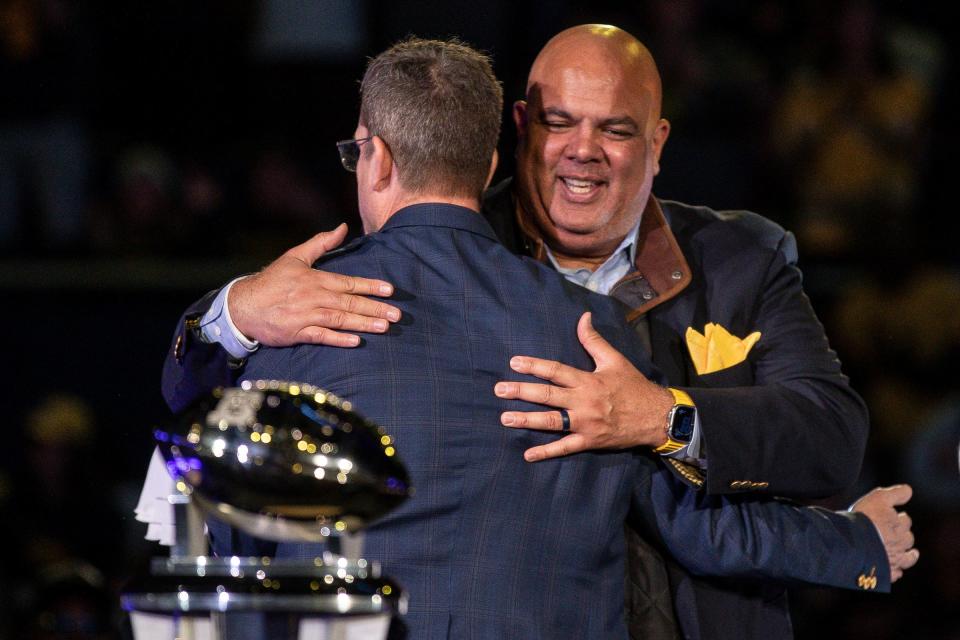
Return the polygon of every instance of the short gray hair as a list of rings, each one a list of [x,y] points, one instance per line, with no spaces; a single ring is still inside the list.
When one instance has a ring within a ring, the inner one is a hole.
[[[390,148],[398,170],[400,183],[411,192],[427,192],[443,195],[475,197],[484,189],[499,135],[503,100],[502,87],[493,72],[490,57],[456,40],[443,41],[419,39],[411,37],[396,44],[370,61],[361,84],[361,104],[360,121],[372,135],[380,136]]]

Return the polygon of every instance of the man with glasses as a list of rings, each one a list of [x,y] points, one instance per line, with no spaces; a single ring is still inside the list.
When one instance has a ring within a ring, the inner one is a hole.
[[[818,344],[808,392],[783,386],[767,363],[777,364],[781,348],[803,368],[810,361],[771,324],[758,346],[759,362],[737,374],[735,386],[758,385],[756,393],[738,390],[728,394],[721,379],[711,391],[705,377],[685,371],[694,364],[680,350],[683,331],[706,312],[706,319],[696,327],[702,331],[714,312],[744,320],[746,311],[767,313],[766,292],[754,293],[762,298],[745,305],[736,279],[728,281],[724,297],[697,302],[704,295],[702,281],[709,277],[702,262],[704,249],[684,234],[682,250],[663,217],[677,211],[669,223],[689,233],[693,226],[703,226],[711,214],[687,211],[676,204],[662,212],[648,193],[669,128],[659,117],[659,79],[645,49],[628,35],[611,27],[575,29],[550,43],[533,68],[527,100],[514,111],[521,135],[520,178],[516,184],[497,188],[487,202],[498,237],[517,252],[531,252],[578,279],[577,271],[601,272],[610,256],[629,255],[625,280],[631,282],[634,331],[630,344],[607,345],[585,320],[580,322],[577,333],[595,362],[566,362],[525,344],[488,362],[482,372],[497,372],[507,383],[497,391],[503,397],[546,402],[545,391],[562,400],[561,411],[503,412],[504,424],[537,430],[506,430],[503,438],[530,438],[529,455],[541,459],[595,447],[619,449],[642,445],[661,448],[675,442],[662,451],[683,458],[664,460],[695,484],[704,482],[702,471],[684,464],[687,459],[704,467],[702,453],[691,449],[699,429],[710,451],[706,481],[712,492],[755,490],[798,493],[824,491],[822,485],[798,487],[800,469],[814,468],[836,474],[830,457],[827,463],[803,455],[817,440],[819,422],[842,423],[850,416],[849,437],[839,446],[841,454],[858,458],[863,446],[858,415],[863,407],[844,381],[800,292],[789,238],[757,219],[742,215],[729,226],[744,256],[767,255],[769,269],[779,263],[778,286],[783,286],[800,334],[813,337],[806,344]],[[405,296],[408,289],[377,267],[377,262],[357,260],[322,264],[320,271],[308,269],[315,259],[343,238],[343,228],[293,249],[264,271],[211,295],[188,312],[165,370],[164,391],[172,407],[181,407],[204,388],[234,382],[242,358],[257,348],[243,333],[271,346],[313,341],[335,346],[356,346],[360,339],[330,328],[373,332],[359,351],[322,351],[349,372],[349,362],[376,344],[387,350],[390,341],[413,329],[400,325],[387,337],[377,335],[400,318],[402,296],[398,295],[396,307],[363,298],[343,296],[346,291],[383,295],[391,292],[390,282]],[[638,521],[657,523],[646,533],[667,536],[666,547],[681,561],[699,572],[730,573],[729,548],[716,549],[704,540],[697,521],[674,520],[665,525],[658,520],[664,513],[681,514],[707,506],[751,510],[769,509],[769,503],[736,499],[728,502],[671,489],[652,493],[636,503]],[[556,325],[562,315],[555,310],[570,302],[571,289],[538,306],[543,293],[522,292],[523,303],[486,328],[517,337],[513,324],[526,322],[544,307],[552,313],[520,335],[533,341],[548,335],[568,337],[573,328]],[[362,143],[340,145],[345,168],[357,168],[361,212],[382,201],[382,183],[370,178],[385,175],[371,170],[364,159],[396,144],[384,132],[360,127],[357,134]],[[899,495],[884,505],[884,517],[890,518],[883,540],[890,546],[893,576],[913,563],[908,525],[892,508],[903,496]],[[622,356],[645,344],[652,347],[654,360],[665,369],[678,394],[650,381],[650,374]],[[512,355],[538,356],[561,364],[526,358],[514,362],[514,371],[549,378],[565,389],[583,387],[577,394],[535,385],[503,370]],[[302,370],[258,365],[275,354],[300,353],[309,346],[290,351],[267,351],[252,358],[243,375],[250,377],[266,372],[285,378]],[[484,270],[510,293],[517,274],[504,267],[511,262],[493,248]],[[676,259],[679,267],[669,272],[664,282],[646,280],[655,273],[638,273],[635,267],[654,250],[659,261]],[[416,328],[443,326],[453,318],[473,316],[473,310],[427,316],[404,310]],[[479,403],[487,377],[448,390],[452,407],[468,398]],[[564,69],[580,73],[582,78],[603,77],[605,69],[617,72],[610,82],[588,87],[564,85]],[[506,481],[523,487],[526,474],[548,473],[537,465],[498,469]],[[437,130],[432,154],[448,153],[448,146],[435,143],[448,131],[469,132],[473,114],[467,114],[455,128]],[[875,584],[868,569],[835,582],[853,588]],[[701,600],[693,599],[679,613],[701,621],[716,608],[701,609]],[[710,426],[730,426],[742,450],[731,454],[721,431],[709,431]],[[547,108],[547,88],[560,87],[561,104],[570,96],[587,100]],[[761,462],[766,468],[779,463],[790,473],[757,475],[743,470]],[[810,556],[785,552],[780,560],[788,560],[793,570],[805,571]],[[470,353],[482,350],[464,338],[448,346],[451,353]],[[615,517],[590,529],[601,538],[620,528]],[[686,432],[688,442],[678,437],[690,420],[690,408],[702,411],[705,419]],[[731,625],[731,630],[746,637],[770,622],[761,616],[758,626]],[[717,220],[704,233],[718,235],[716,251],[722,251],[726,233]],[[747,436],[762,427],[770,432],[756,442],[765,444],[753,453]],[[364,375],[351,377],[342,372],[336,380],[339,385],[363,384]],[[457,273],[454,263],[424,270],[423,274]],[[366,231],[380,228],[382,216],[363,216]],[[755,514],[740,521],[757,524],[769,517],[778,523],[783,516]],[[670,539],[671,527],[682,521],[689,528],[686,535]],[[540,464],[575,463],[582,456],[593,462],[593,452]],[[376,369],[389,379],[402,357]],[[584,107],[612,110],[608,115],[582,117]],[[775,239],[783,246],[763,247],[743,243]],[[790,540],[813,541],[793,534],[790,527],[777,527]],[[597,417],[596,403],[613,408],[607,417]],[[418,399],[424,389],[412,385],[406,397]],[[555,171],[556,158],[578,170]],[[573,494],[557,497],[566,507],[577,501]],[[458,160],[441,156],[445,166],[459,169]],[[212,337],[222,319],[229,330]],[[776,454],[792,455],[797,464],[776,458]],[[779,616],[783,598],[768,610]],[[627,117],[615,111],[620,101],[626,105]],[[742,470],[743,474],[724,484],[725,476]],[[492,554],[500,543],[484,538]],[[524,546],[539,552],[538,542],[527,540]],[[590,484],[591,476],[580,476],[585,486],[604,491]],[[789,373],[790,384],[804,373],[800,370]],[[720,585],[713,591],[735,590],[735,585]],[[753,577],[770,577],[769,573],[754,570]],[[355,404],[376,416],[359,398]],[[742,611],[731,609],[724,616],[740,616]],[[663,507],[663,511],[644,512],[653,505]],[[573,431],[559,439],[553,431]],[[671,421],[667,419],[686,415],[686,422]],[[444,336],[446,331],[431,331],[429,336]],[[762,592],[751,591],[746,597],[758,598]],[[523,543],[523,535],[505,542]],[[510,455],[500,459],[500,463],[514,462]],[[426,150],[413,157],[427,160]],[[696,635],[685,622],[684,633]],[[650,477],[661,478],[661,466]],[[421,247],[418,256],[432,255]],[[561,82],[548,82],[556,73]],[[875,497],[861,507],[876,504]],[[362,277],[346,278],[341,272]],[[651,460],[640,456],[641,465]],[[753,371],[764,375],[753,379]],[[325,386],[323,381],[305,380]]]

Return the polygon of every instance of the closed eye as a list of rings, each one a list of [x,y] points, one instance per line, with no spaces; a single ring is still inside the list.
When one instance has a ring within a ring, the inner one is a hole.
[[[541,124],[546,127],[552,130],[561,130],[570,128],[572,126],[570,122],[561,120],[545,119],[541,120]]]

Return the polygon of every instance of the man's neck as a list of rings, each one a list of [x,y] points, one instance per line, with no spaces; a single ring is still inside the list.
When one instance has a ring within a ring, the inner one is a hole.
[[[398,211],[406,207],[418,204],[445,204],[463,207],[470,209],[476,212],[480,212],[480,201],[478,197],[468,197],[444,195],[416,193],[417,194],[408,194],[400,199],[396,202],[390,215],[391,216]]]
[[[365,222],[365,233],[377,231],[397,212],[407,207],[419,204],[444,204],[457,206],[469,209],[475,212],[480,212],[480,201],[478,197],[466,197],[418,193],[414,194],[404,193],[394,200],[389,208],[390,212],[375,220],[369,225]]]
[[[587,269],[591,271],[595,271],[613,254],[608,254],[600,256],[593,256],[589,257],[568,255],[550,246],[550,250],[557,265],[565,269]]]

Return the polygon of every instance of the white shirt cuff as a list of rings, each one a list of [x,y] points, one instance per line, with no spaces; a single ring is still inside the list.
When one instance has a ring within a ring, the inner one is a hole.
[[[257,350],[259,346],[259,342],[249,339],[240,332],[233,322],[229,312],[228,297],[233,284],[242,279],[242,277],[232,281],[219,292],[210,308],[202,318],[199,329],[202,337],[207,343],[218,343],[233,357],[239,359],[245,358]]]

